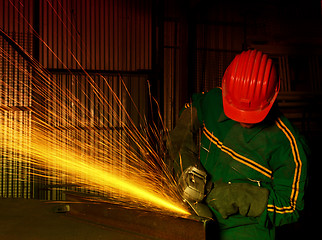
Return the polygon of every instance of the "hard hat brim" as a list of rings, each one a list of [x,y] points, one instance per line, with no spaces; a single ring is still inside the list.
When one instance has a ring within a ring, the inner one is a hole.
[[[252,124],[255,124],[261,122],[265,119],[273,105],[275,99],[270,102],[265,108],[257,110],[249,111],[239,109],[228,103],[228,102],[223,96],[223,107],[225,115],[229,118],[237,122]]]

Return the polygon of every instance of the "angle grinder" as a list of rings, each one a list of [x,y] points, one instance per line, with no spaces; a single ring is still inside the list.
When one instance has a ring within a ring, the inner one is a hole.
[[[211,181],[207,181],[207,173],[203,170],[194,166],[190,166],[184,170],[178,181],[179,191],[183,199],[183,201],[187,203],[195,213],[197,216],[207,218],[212,218],[212,213],[206,204],[202,202],[207,194],[211,189],[212,185]]]

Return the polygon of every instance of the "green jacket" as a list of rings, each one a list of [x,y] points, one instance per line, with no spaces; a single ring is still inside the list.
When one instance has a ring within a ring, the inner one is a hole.
[[[196,109],[199,122],[191,125],[201,125],[202,129],[200,148],[200,161],[213,182],[220,181],[227,183],[244,182],[260,186],[268,189],[270,193],[266,210],[258,217],[246,217],[239,215],[234,215],[224,220],[216,209],[212,210],[220,226],[222,239],[275,239],[275,226],[279,226],[297,221],[299,217],[299,213],[304,207],[303,197],[306,180],[307,159],[306,155],[307,147],[303,139],[284,116],[272,109],[264,121],[249,129],[243,127],[238,123],[225,116],[222,103],[222,92],[218,87],[206,93],[194,94],[192,101],[192,109]],[[195,131],[192,127],[191,131]]]

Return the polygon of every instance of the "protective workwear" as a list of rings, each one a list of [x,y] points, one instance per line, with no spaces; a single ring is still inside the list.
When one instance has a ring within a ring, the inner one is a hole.
[[[266,207],[269,192],[267,189],[257,186],[252,185],[248,183],[224,183],[220,181],[214,182],[214,187],[208,195],[206,199],[206,202],[220,213],[224,219],[228,218],[231,215],[238,213],[243,216],[248,217],[257,217],[261,215],[264,211]]]
[[[225,72],[222,89],[216,88],[204,93],[194,94],[192,98],[192,106],[182,112],[182,120],[170,134],[172,139],[171,144],[179,151],[171,153],[180,157],[180,151],[187,145],[189,150],[194,148],[189,145],[193,143],[193,134],[201,125],[200,156],[200,161],[208,176],[215,185],[213,190],[207,197],[208,204],[220,228],[220,240],[230,240],[235,239],[244,240],[259,239],[263,240],[275,238],[275,227],[297,221],[304,206],[304,191],[307,179],[307,157],[309,151],[305,140],[282,113],[272,106],[279,90],[279,80],[271,60],[264,54],[258,51],[247,51],[237,56]],[[243,128],[240,123],[257,123],[251,128]],[[185,164],[183,157],[180,165],[190,167],[191,163]],[[175,135],[183,132],[187,134]],[[189,136],[190,140],[185,138]]]
[[[223,98],[223,105],[226,116],[238,122],[247,123],[257,123],[263,121],[270,110],[278,94],[280,85],[278,76],[274,65],[271,59],[269,59],[267,55],[257,50],[247,50],[236,56],[225,72],[222,82]]]
[[[227,117],[223,110],[222,90],[216,87],[208,92],[192,95],[192,108],[196,108],[199,122],[203,124],[200,148],[200,160],[208,175],[214,183],[221,181],[226,184],[245,183],[264,189],[269,191],[266,208],[260,216],[256,217],[246,216],[245,211],[238,212],[224,218],[218,209],[209,205],[215,216],[216,220],[219,224],[221,239],[274,239],[275,227],[294,222],[298,220],[300,211],[304,208],[304,190],[306,182],[307,166],[307,146],[302,136],[295,130],[290,122],[274,107],[264,121],[255,125],[251,128],[244,128],[237,122]],[[253,200],[256,201],[256,195]]]

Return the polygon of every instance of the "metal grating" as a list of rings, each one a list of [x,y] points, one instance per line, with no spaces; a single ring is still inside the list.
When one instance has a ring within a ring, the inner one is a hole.
[[[100,159],[113,159],[118,162],[115,166],[121,166],[127,161],[125,156],[126,146],[120,143],[128,141],[128,137],[123,131],[123,125],[128,123],[121,106],[114,98],[114,93],[116,94],[136,125],[139,126],[144,124],[138,114],[146,112],[144,101],[147,98],[145,89],[146,81],[146,76],[123,76],[122,79],[124,83],[129,89],[131,96],[131,100],[118,75],[111,75],[103,76],[107,81],[113,92],[109,89],[101,76],[97,75],[86,76],[81,74],[68,74],[66,75],[58,74],[53,76],[54,83],[49,88],[50,94],[47,107],[49,112],[47,122],[53,127],[54,131],[48,133],[55,144],[56,140],[62,149],[77,148],[80,140],[84,148],[79,149],[85,154]],[[65,179],[37,178],[37,198],[42,199],[59,200],[64,198],[62,191],[66,189],[71,190],[96,194],[95,191],[86,190]],[[94,94],[97,89],[104,97],[103,102]],[[106,142],[115,143],[109,148],[106,147]],[[90,77],[94,81],[90,84],[87,78]],[[93,83],[98,88],[93,90]],[[138,110],[134,105],[138,105]],[[110,112],[112,107],[113,113]]]
[[[31,112],[28,110],[31,106],[31,69],[28,63],[11,47],[0,37],[0,91],[1,95],[0,100],[0,123],[5,125],[14,123],[13,128],[19,129],[22,127],[26,128],[30,127],[31,117]],[[19,155],[21,153],[9,151],[6,146],[1,154],[0,177],[0,197],[21,197],[30,198],[33,194],[33,186],[28,163],[22,161]],[[9,33],[10,37],[28,51],[32,52],[32,38],[30,34],[23,34]],[[22,135],[19,137],[21,142],[30,142],[30,136]],[[11,144],[2,140],[0,144],[7,146]]]
[[[242,30],[239,26],[235,27],[229,27],[224,25],[218,24],[197,24],[197,80],[195,83],[195,88],[196,92],[200,92],[207,91],[215,87],[221,86],[222,77],[227,67],[237,52],[241,51],[237,48],[242,46],[242,42],[236,41],[235,36],[242,33],[241,30]]]
[[[50,133],[53,139],[60,139],[64,134],[72,138],[88,139],[88,145],[97,145],[98,134],[102,134],[107,138],[114,138],[122,135],[122,128],[120,123],[124,120],[119,108],[113,100],[110,92],[98,74],[104,76],[112,87],[137,125],[143,124],[138,112],[146,114],[147,87],[146,82],[151,71],[152,47],[152,28],[151,2],[146,0],[137,1],[133,0],[96,0],[92,1],[82,0],[55,1],[39,0],[0,0],[0,28],[14,40],[16,45],[20,45],[33,60],[39,60],[42,69],[49,71],[53,84],[41,83],[41,79],[37,79],[37,70],[30,67],[27,60],[21,56],[13,47],[8,45],[5,39],[0,36],[1,56],[0,69],[1,85],[1,121],[12,120],[21,127],[29,128],[33,117],[28,109],[32,108],[34,101],[40,101],[30,87],[35,85],[47,88],[48,96],[47,107],[50,113],[46,121],[57,129]],[[0,168],[0,197],[19,197],[45,199],[63,199],[61,187],[71,184],[63,180],[58,182],[40,177],[33,177],[29,172],[21,169],[31,169],[27,166],[22,166],[17,153],[3,153]],[[109,110],[97,102],[97,97],[86,78],[91,77],[106,99],[115,107],[115,111],[120,114],[119,121],[108,119]],[[84,112],[65,110],[73,108],[73,102],[61,92],[67,92],[75,96],[84,105]],[[120,81],[121,75],[131,95],[133,102],[129,98]],[[106,154],[114,154],[112,150],[106,149]],[[20,141],[32,141],[27,136]],[[116,157],[121,165],[124,159]],[[78,192],[85,190],[77,188]]]

